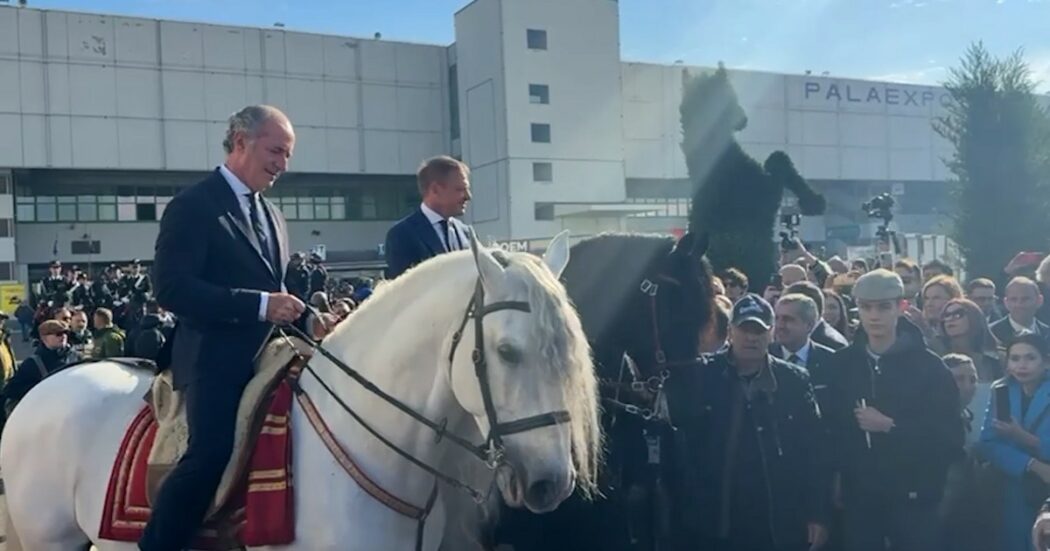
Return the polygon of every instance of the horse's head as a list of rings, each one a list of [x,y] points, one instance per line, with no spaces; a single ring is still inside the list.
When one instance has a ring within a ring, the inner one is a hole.
[[[596,384],[588,346],[579,320],[557,278],[568,261],[567,239],[563,233],[552,241],[543,260],[526,254],[497,255],[472,244],[485,305],[496,305],[492,312],[484,313],[480,346],[483,350],[483,374],[478,372],[469,354],[456,354],[452,365],[451,386],[457,401],[473,416],[482,435],[490,434],[493,422],[487,410],[483,379],[487,377],[491,408],[498,426],[555,412],[569,412],[569,421],[507,433],[501,437],[505,453],[497,472],[497,483],[506,503],[538,512],[549,512],[570,495],[577,483],[586,491],[593,490],[600,449]],[[479,343],[472,319],[463,330],[461,347]],[[528,308],[499,308],[497,303],[517,303]]]
[[[708,241],[706,235],[689,232],[679,239],[663,263],[662,274],[675,283],[666,287],[668,296],[666,305],[671,313],[671,325],[687,325],[692,329],[698,329],[710,319],[713,297],[711,268],[705,257]]]

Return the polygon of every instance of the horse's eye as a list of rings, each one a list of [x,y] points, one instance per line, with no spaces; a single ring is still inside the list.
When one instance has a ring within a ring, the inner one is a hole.
[[[506,363],[515,365],[521,362],[522,356],[521,351],[517,348],[508,344],[502,344],[498,346],[497,351],[502,361]]]

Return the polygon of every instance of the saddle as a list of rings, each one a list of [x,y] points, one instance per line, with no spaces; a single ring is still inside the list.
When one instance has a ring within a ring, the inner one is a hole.
[[[297,337],[271,340],[256,358],[254,375],[245,388],[238,409],[232,456],[225,469],[211,506],[206,516],[209,520],[225,506],[243,476],[260,430],[271,430],[264,427],[269,399],[297,358],[310,356],[312,350],[309,344]],[[157,421],[156,437],[147,461],[146,494],[151,507],[161,485],[187,449],[189,436],[183,393],[174,390],[171,371],[164,371],[156,376],[149,392],[145,397]]]

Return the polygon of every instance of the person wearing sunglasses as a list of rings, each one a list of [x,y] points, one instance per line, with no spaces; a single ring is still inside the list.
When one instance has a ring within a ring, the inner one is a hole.
[[[995,341],[989,329],[984,314],[977,304],[967,299],[957,298],[948,301],[941,313],[939,337],[945,350],[950,353],[963,354],[972,360],[977,370],[979,381],[990,382],[1000,379],[1003,375],[1003,369],[996,353]]]

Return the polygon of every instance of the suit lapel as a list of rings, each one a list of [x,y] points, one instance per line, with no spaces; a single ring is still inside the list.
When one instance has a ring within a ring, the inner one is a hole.
[[[224,218],[236,229],[248,246],[252,248],[256,256],[268,272],[274,273],[270,263],[264,255],[261,247],[241,208],[240,202],[226,180],[218,170],[216,170],[216,191],[224,211]]]
[[[415,222],[418,228],[418,234],[424,244],[430,251],[432,257],[442,253],[447,252],[444,245],[439,238],[434,228],[430,223],[427,217],[422,211],[417,209],[415,216]]]
[[[470,249],[470,236],[471,230],[469,226],[457,219],[451,219],[453,223],[453,227],[459,240],[461,248],[468,250]]]

